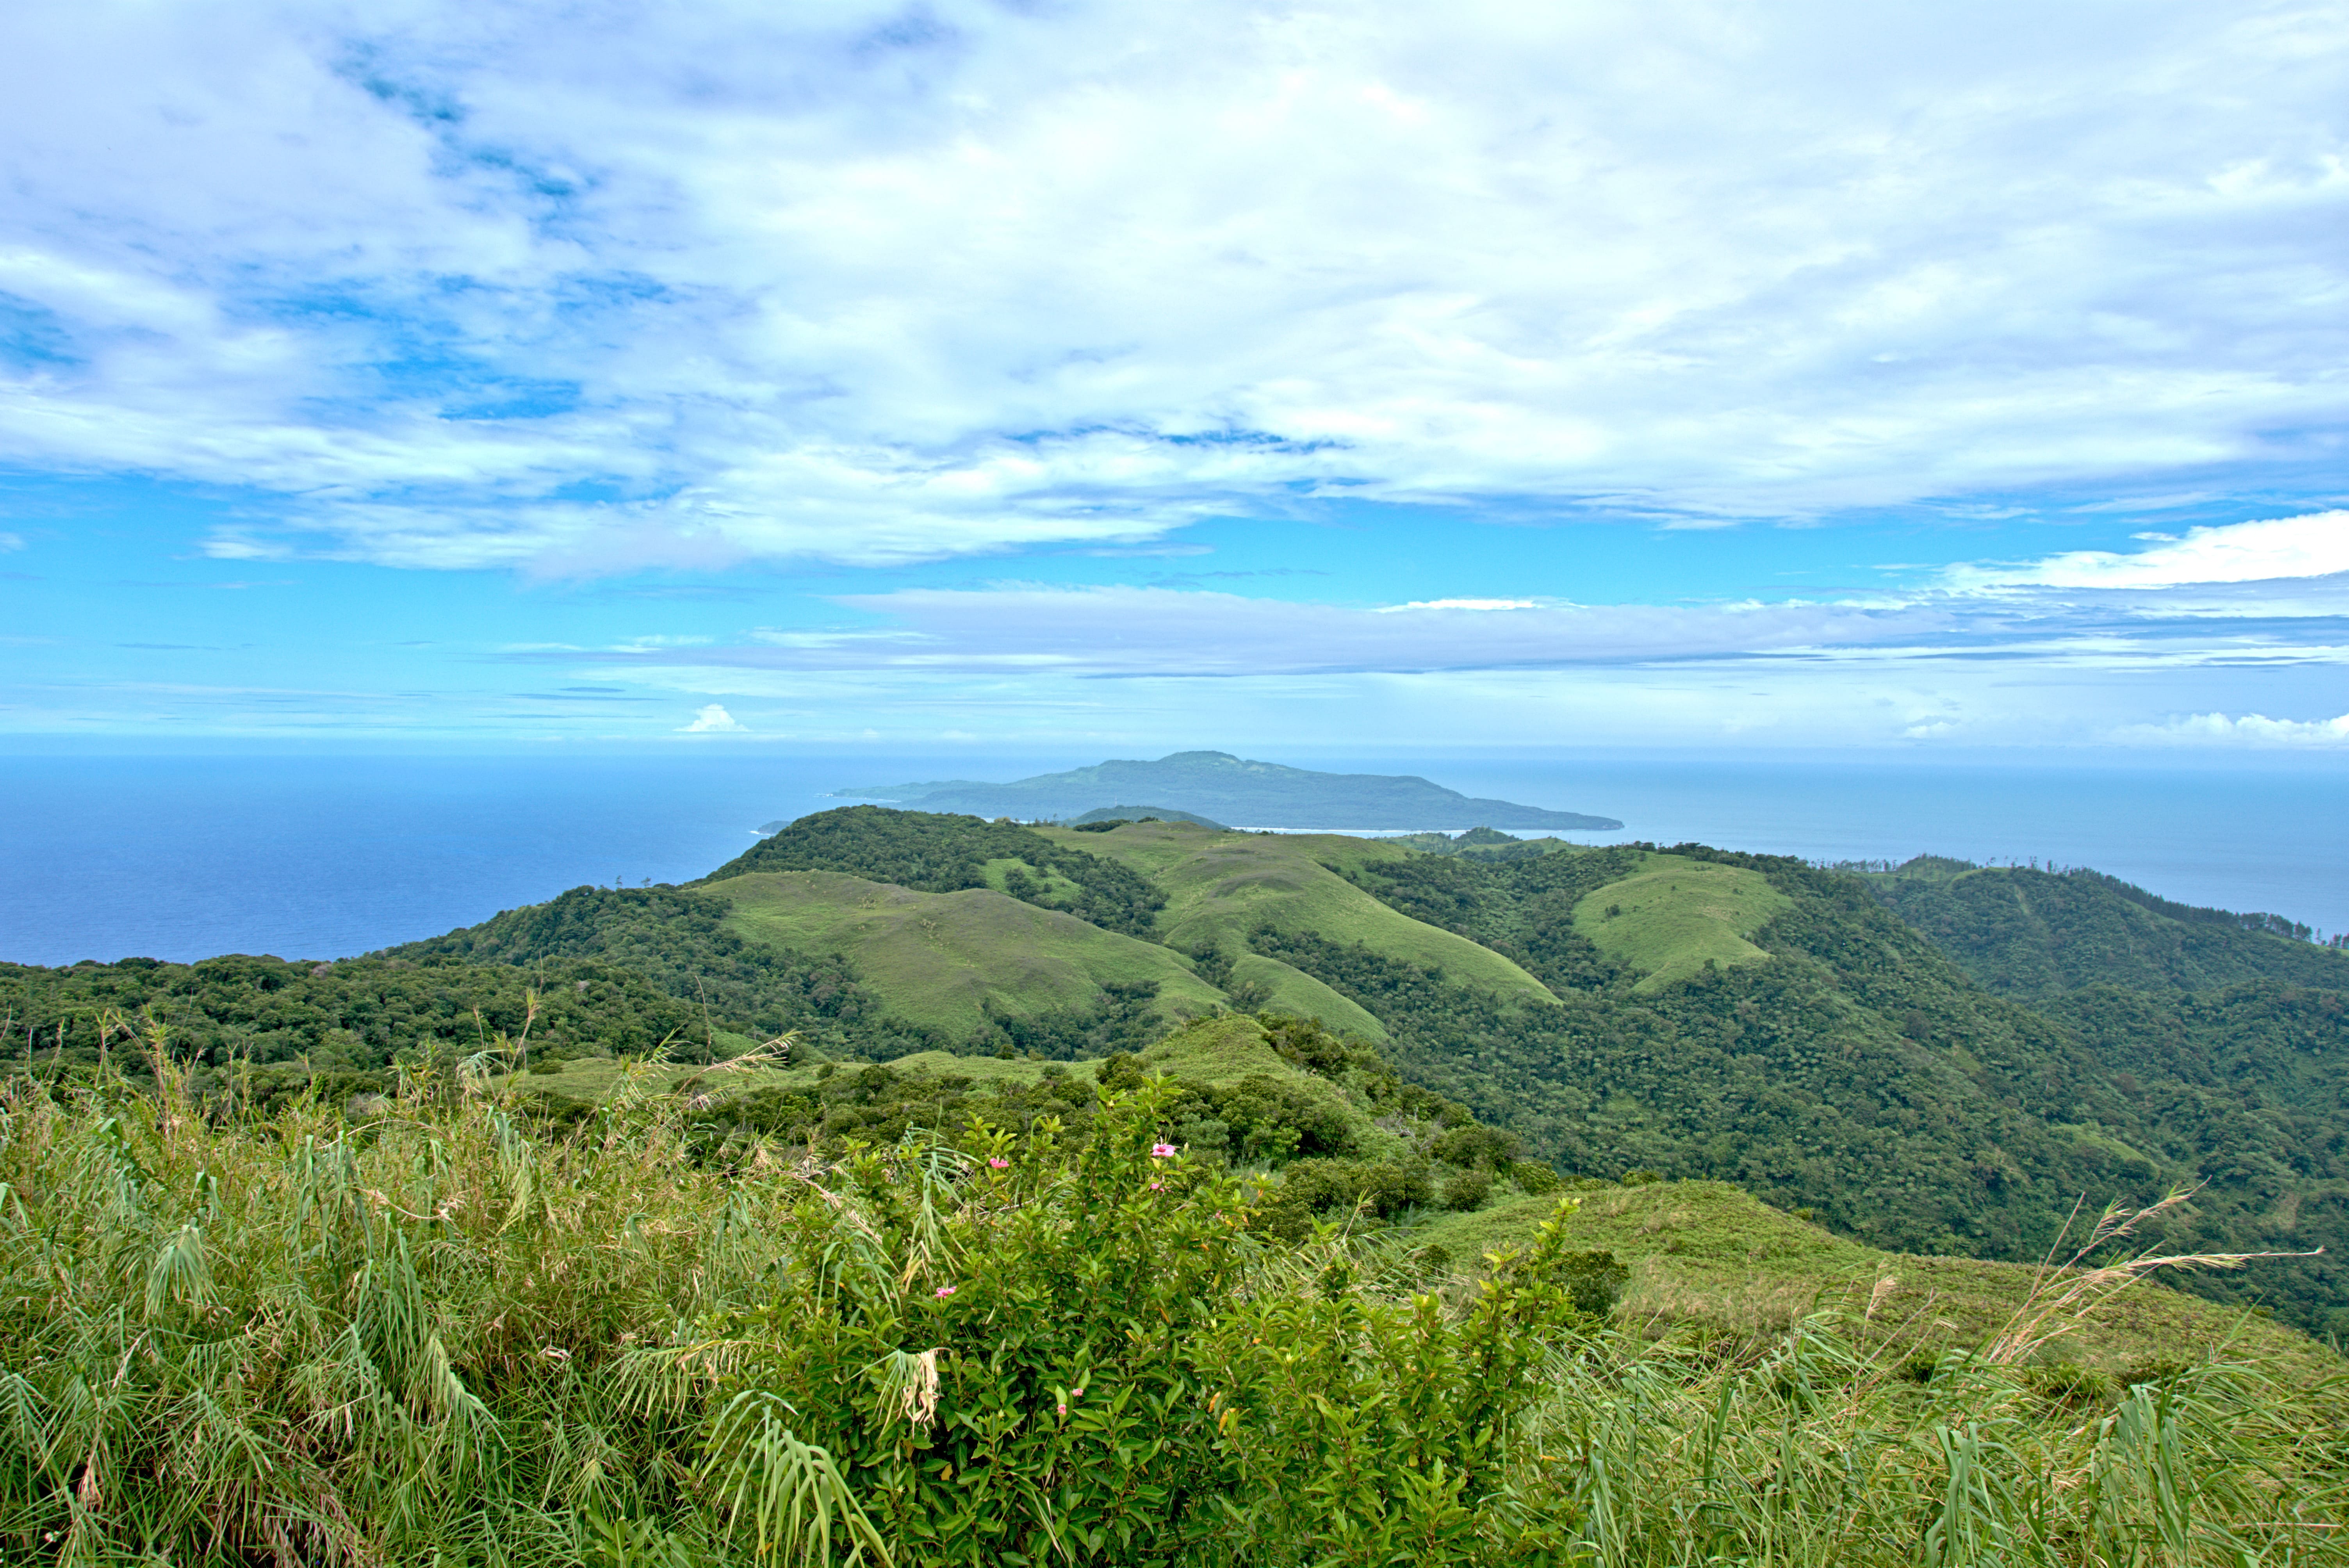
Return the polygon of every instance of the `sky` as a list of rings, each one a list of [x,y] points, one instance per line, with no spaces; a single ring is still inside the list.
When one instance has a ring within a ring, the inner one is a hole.
[[[1842,0],[1158,5],[1050,0],[870,5],[15,0],[0,26],[0,736],[23,748],[69,740],[486,744],[1032,746],[1058,752],[1535,746],[2349,755],[2349,5],[2142,0],[1889,6]]]

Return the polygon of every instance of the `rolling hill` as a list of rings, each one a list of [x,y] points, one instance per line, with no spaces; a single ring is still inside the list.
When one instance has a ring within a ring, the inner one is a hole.
[[[1868,883],[1887,906],[1930,938],[1982,986],[2010,996],[2044,998],[2090,986],[2198,990],[2261,980],[2333,987],[2349,986],[2349,952],[2296,939],[2279,917],[2182,905],[2094,872],[2053,872],[2025,868],[1986,868],[1934,857],[1923,857],[1892,872],[1868,875]]]

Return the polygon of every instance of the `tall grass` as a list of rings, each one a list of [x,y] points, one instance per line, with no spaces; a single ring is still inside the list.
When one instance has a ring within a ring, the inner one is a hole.
[[[22,1078],[0,1088],[0,1560],[55,1563],[691,1565],[793,1562],[1861,1563],[2279,1564],[2349,1563],[2349,1457],[2342,1393],[2219,1359],[2134,1385],[1873,1338],[1863,1351],[1816,1318],[1771,1340],[1655,1345],[1578,1318],[1555,1284],[1557,1241],[1432,1292],[1374,1246],[1326,1233],[1294,1249],[1247,1235],[1238,1191],[1215,1171],[1157,1155],[1150,1091],[1106,1108],[1083,1150],[984,1131],[820,1163],[801,1151],[718,1142],[642,1071],[586,1124],[547,1137],[476,1080],[411,1079],[383,1114],[357,1123],[314,1103],[258,1121],[198,1107],[159,1051],[138,1088],[117,1077],[67,1093]]]

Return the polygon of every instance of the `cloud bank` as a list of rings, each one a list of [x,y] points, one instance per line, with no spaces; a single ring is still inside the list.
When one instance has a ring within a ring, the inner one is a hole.
[[[2344,270],[2339,8],[2284,4],[1889,8],[1836,3],[1303,7],[1240,3],[647,7],[386,3],[193,9],[27,0],[0,23],[0,135],[12,198],[0,222],[0,462],[42,470],[151,474],[254,497],[212,551],[578,574],[806,558],[867,566],[1050,543],[1134,545],[1203,517],[1365,497],[1518,518],[1622,514],[1699,525],[2085,485],[2124,490],[2174,473],[2320,465],[2342,431]],[[2045,564],[2039,586],[2138,587],[2214,568],[2189,534],[2174,560]]]
[[[2349,511],[2334,510],[2289,518],[2189,529],[2182,537],[2140,535],[2152,544],[2140,552],[2070,552],[2020,565],[1964,565],[1944,574],[1951,586],[1965,588],[2033,587],[2095,589],[2155,589],[2306,578],[2349,573]]]

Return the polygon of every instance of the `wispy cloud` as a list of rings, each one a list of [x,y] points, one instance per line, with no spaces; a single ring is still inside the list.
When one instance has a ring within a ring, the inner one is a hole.
[[[2137,590],[2307,578],[2349,573],[2349,511],[2335,510],[2286,518],[2189,529],[2181,536],[2142,534],[2147,548],[2135,552],[2068,552],[2029,562],[1968,564],[1949,569],[1945,581],[1956,588],[2033,587]]]
[[[2256,713],[2234,717],[2212,711],[2177,718],[2165,723],[2126,726],[2116,731],[2116,738],[2139,743],[2239,747],[2349,748],[2349,714],[2325,720],[2300,721],[2272,719]]]
[[[909,29],[895,0],[807,8],[387,5],[177,9],[31,0],[0,22],[0,129],[11,199],[0,229],[0,459],[41,469],[133,471],[263,493],[212,553],[587,574],[810,557],[867,566],[1043,544],[1139,550],[1197,518],[1367,497],[1540,520],[1590,511],[1692,523],[1909,503],[1970,505],[2034,485],[2220,490],[2232,464],[2314,473],[2340,434],[2344,280],[2338,18],[2323,8],[2154,0],[2128,15],[2003,0],[1961,9],[1833,4],[1429,7],[1380,0],[1302,11],[1237,0],[1010,7],[944,0]]]

